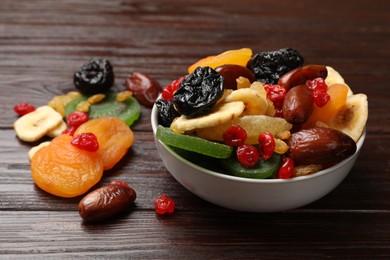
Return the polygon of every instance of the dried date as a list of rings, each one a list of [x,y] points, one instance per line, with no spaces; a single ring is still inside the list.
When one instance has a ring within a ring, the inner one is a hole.
[[[93,191],[84,197],[80,202],[78,206],[79,214],[84,220],[93,222],[102,221],[113,217],[127,209],[136,199],[136,192],[124,182],[120,181],[113,181],[106,186],[104,186]]]
[[[152,107],[162,89],[160,84],[154,79],[147,75],[143,73],[137,72],[132,72],[126,80],[126,84],[127,88],[131,91],[136,99],[143,105],[147,107]]]
[[[330,164],[337,163],[347,158],[355,153],[357,148],[356,144],[352,138],[340,131],[329,128],[317,128],[305,129],[292,134],[287,143],[289,147],[288,154],[294,161],[296,165],[323,164]]]

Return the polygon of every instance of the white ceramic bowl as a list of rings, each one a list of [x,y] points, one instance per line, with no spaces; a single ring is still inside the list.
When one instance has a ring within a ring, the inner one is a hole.
[[[334,166],[314,174],[285,180],[283,179],[251,179],[232,176],[220,173],[203,168],[185,159],[178,155],[170,148],[155,138],[156,147],[164,164],[173,177],[182,185],[194,194],[207,201],[223,207],[235,210],[249,212],[273,212],[287,210],[297,208],[306,205],[319,199],[327,194],[340,184],[352,168],[357,158],[365,139],[365,131],[357,144],[357,150],[355,154]],[[151,119],[152,128],[155,136],[158,123],[157,109],[155,105],[152,110]]]

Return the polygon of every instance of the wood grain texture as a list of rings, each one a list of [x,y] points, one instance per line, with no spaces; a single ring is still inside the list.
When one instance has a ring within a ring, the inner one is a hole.
[[[390,60],[390,3],[386,1],[350,0],[317,2],[306,0],[289,1],[251,0],[232,1],[178,0],[143,1],[125,0],[64,0],[60,1],[40,0],[1,0],[0,6],[0,259],[41,258],[156,259],[236,259],[324,258],[329,257],[366,259],[390,257],[390,164],[388,148],[390,144],[390,97],[388,89]],[[129,152],[115,168],[107,172],[98,186],[119,178],[129,183],[137,192],[136,204],[119,218],[99,225],[89,225],[81,221],[76,208],[80,198],[61,199],[48,195],[33,184],[30,174],[27,152],[34,145],[18,141],[11,126],[17,117],[12,111],[14,104],[26,101],[37,106],[46,104],[54,96],[73,90],[72,76],[74,71],[92,57],[106,57],[113,63],[116,77],[115,89],[124,89],[125,76],[134,71],[147,73],[164,85],[186,73],[186,68],[200,58],[236,48],[249,47],[255,51],[274,50],[284,47],[294,47],[302,53],[307,63],[326,64],[339,70],[355,93],[366,93],[369,100],[369,119],[367,125],[367,138],[357,162],[345,180],[331,193],[314,203],[298,209],[273,214],[253,214],[231,211],[211,204],[193,195],[174,180],[162,163],[156,150],[150,124],[150,109],[143,107],[140,121],[132,127],[135,133],[135,142]],[[175,199],[177,210],[172,216],[159,217],[154,213],[153,200],[160,193],[167,193]]]

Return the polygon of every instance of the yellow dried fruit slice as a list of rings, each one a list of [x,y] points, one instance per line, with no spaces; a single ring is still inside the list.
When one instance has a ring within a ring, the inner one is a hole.
[[[211,127],[200,129],[195,130],[198,136],[208,140],[223,141],[223,134],[230,126],[234,124],[239,125],[245,129],[247,133],[247,144],[258,144],[258,136],[266,131],[270,132],[274,136],[290,130],[292,128],[292,124],[288,123],[285,119],[281,118],[268,116],[264,115],[246,115],[248,116],[239,117],[223,124],[218,125]]]

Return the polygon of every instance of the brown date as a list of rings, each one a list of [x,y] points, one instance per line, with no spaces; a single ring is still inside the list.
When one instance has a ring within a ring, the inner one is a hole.
[[[122,212],[127,208],[135,201],[136,197],[136,192],[124,182],[120,181],[113,181],[106,186],[104,186],[93,191],[84,197],[80,202],[78,206],[79,214],[84,220],[93,222],[102,221],[110,218]]]
[[[284,99],[282,108],[283,116],[289,123],[294,124],[301,124],[307,121],[311,114],[313,110],[313,105],[314,99],[313,101],[312,93],[309,88],[305,85],[300,85],[294,87],[288,91]]]
[[[305,129],[292,134],[287,143],[289,147],[288,154],[294,161],[296,165],[321,164],[326,164],[337,163],[347,158],[355,153],[356,149],[356,144],[352,138],[342,132],[341,131],[329,128],[317,128]]]
[[[278,83],[281,86],[288,90],[295,86],[305,84],[307,80],[312,80],[319,77],[325,79],[327,76],[327,71],[326,66],[320,65],[305,65],[307,66],[300,67],[292,70],[286,73],[279,78]]]
[[[227,89],[233,89],[233,90],[237,89],[237,84],[236,79],[240,77],[244,77],[248,79],[251,83],[255,81],[256,79],[255,75],[252,71],[245,67],[239,65],[231,64],[226,64],[228,65],[223,65],[218,67],[215,69],[219,74],[223,76],[224,80],[224,88]]]
[[[143,105],[148,107],[152,107],[158,96],[161,91],[161,85],[154,79],[147,75],[143,73],[137,72],[132,72],[126,80],[126,85],[129,90],[133,92],[134,97]]]

